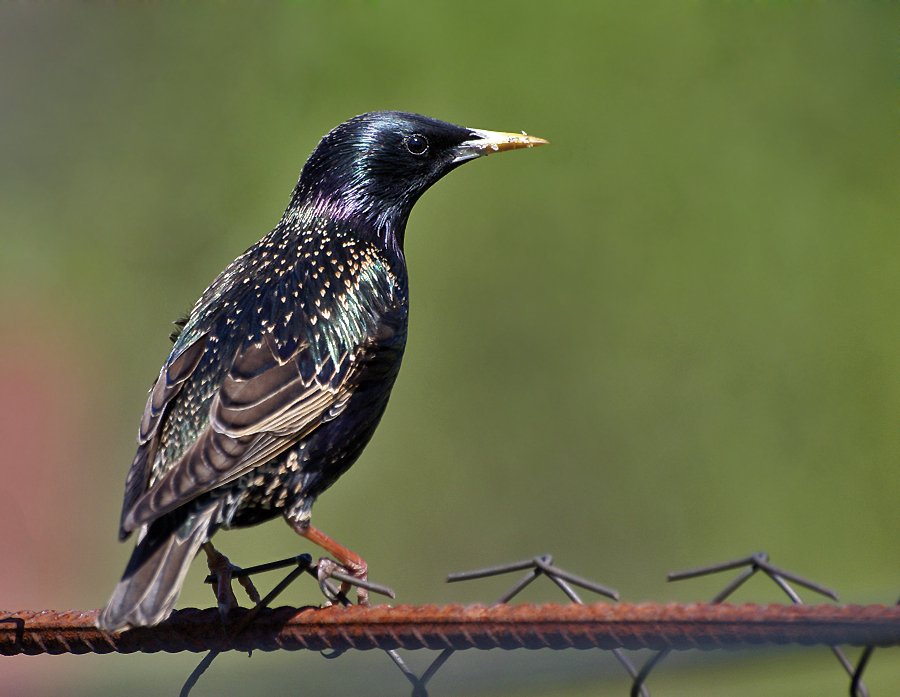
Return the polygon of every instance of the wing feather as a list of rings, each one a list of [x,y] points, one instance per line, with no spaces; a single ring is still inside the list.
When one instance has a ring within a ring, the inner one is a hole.
[[[186,348],[174,359],[163,366],[157,379],[150,391],[139,429],[137,452],[127,475],[121,519],[120,538],[125,539],[132,528],[126,528],[125,521],[127,515],[144,492],[150,477],[150,470],[159,435],[161,422],[167,407],[177,396],[198,365],[206,347],[207,337],[204,335]]]
[[[305,364],[311,360],[307,344],[299,344],[292,356],[282,359],[271,335],[265,334],[258,341],[246,343],[237,353],[210,406],[208,425],[179,459],[147,490],[134,500],[123,520],[124,530],[134,530],[202,494],[237,478],[288,449],[324,421],[334,418],[345,405],[354,385],[352,361],[343,361],[337,370],[327,352],[308,380],[303,379]],[[147,410],[161,411],[159,396],[151,393]],[[326,362],[332,380],[320,384],[317,378]]]

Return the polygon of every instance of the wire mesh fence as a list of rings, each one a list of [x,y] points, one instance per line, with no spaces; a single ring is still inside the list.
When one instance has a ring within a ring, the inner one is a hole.
[[[834,602],[839,599],[833,590],[773,565],[766,554],[759,553],[729,562],[668,574],[671,582],[731,571],[737,572],[708,603],[683,604],[584,602],[580,594],[586,591],[617,602],[618,591],[557,566],[549,554],[518,562],[449,575],[450,583],[523,572],[493,605],[353,606],[342,591],[319,577],[310,554],[240,570],[234,576],[246,578],[267,571],[290,568],[286,576],[252,609],[235,609],[224,620],[217,609],[176,611],[164,624],[108,634],[95,627],[97,611],[0,611],[0,655],[35,654],[183,651],[208,652],[182,686],[181,695],[187,695],[222,651],[316,650],[329,659],[336,659],[349,650],[383,649],[412,687],[412,697],[426,697],[429,683],[456,651],[468,649],[609,649],[628,675],[630,696],[650,697],[648,680],[672,651],[738,649],[764,644],[829,646],[846,673],[850,697],[869,697],[863,677],[876,649],[900,646],[900,605],[804,605],[797,587]],[[788,597],[788,605],[732,605],[724,601],[757,573],[768,578]],[[306,575],[316,578],[332,607],[270,607],[274,600],[299,577]],[[557,586],[568,602],[563,604],[510,604],[527,586],[542,578]],[[411,668],[399,650],[424,648],[440,652],[420,674]],[[651,648],[655,653],[637,667],[628,652]],[[848,645],[865,647],[855,664],[840,647]],[[356,578],[336,572],[330,575],[345,584],[360,585]],[[390,589],[363,581],[370,591],[390,595]]]

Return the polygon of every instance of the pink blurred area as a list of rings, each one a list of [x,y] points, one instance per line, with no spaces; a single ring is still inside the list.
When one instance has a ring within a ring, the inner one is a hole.
[[[0,490],[0,613],[19,609],[84,607],[89,601],[89,580],[85,575],[96,513],[90,509],[98,494],[94,481],[97,470],[90,453],[95,420],[92,415],[97,398],[96,366],[91,364],[90,353],[68,318],[61,318],[51,307],[18,305],[5,311],[0,319]],[[0,658],[2,695],[60,695],[64,673],[71,678],[71,665],[64,667],[57,659],[22,657]]]

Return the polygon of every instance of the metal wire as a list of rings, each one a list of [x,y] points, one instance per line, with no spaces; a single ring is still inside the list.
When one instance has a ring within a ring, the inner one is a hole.
[[[763,644],[829,645],[850,677],[850,697],[869,697],[862,677],[876,647],[900,646],[900,605],[804,605],[792,583],[836,601],[835,591],[771,564],[766,553],[757,553],[737,560],[669,574],[669,581],[682,580],[735,569],[741,570],[709,604],[584,604],[573,585],[618,600],[618,592],[556,566],[551,555],[450,575],[448,582],[466,581],[521,571],[527,572],[492,606],[473,605],[353,607],[347,597],[318,574],[309,554],[235,571],[233,578],[248,578],[252,574],[289,567],[293,569],[253,609],[233,609],[225,621],[217,609],[177,611],[163,624],[108,634],[96,628],[97,611],[0,611],[0,655],[180,651],[208,652],[186,681],[180,694],[185,697],[221,651],[315,650],[332,659],[349,650],[385,650],[412,686],[412,697],[427,697],[427,685],[456,650],[471,648],[536,649],[610,649],[632,678],[631,696],[650,697],[645,680],[671,651],[691,649],[734,649]],[[792,605],[731,605],[723,601],[759,571],[772,580],[790,598]],[[305,574],[314,577],[334,606],[325,608],[268,607],[296,579]],[[543,575],[560,588],[571,604],[507,605],[517,594]],[[410,669],[397,650],[425,648],[441,651],[420,677]],[[636,648],[658,651],[638,671],[625,652]],[[837,645],[856,645],[865,647],[855,668]],[[343,582],[361,585],[359,580],[339,572],[330,575]],[[368,589],[390,595],[390,589],[364,581]]]
[[[677,581],[715,574],[725,571],[744,567],[740,574],[712,599],[712,604],[719,604],[723,602],[756,573],[761,571],[783,591],[795,605],[801,605],[803,601],[788,581],[791,581],[816,593],[837,601],[838,597],[836,592],[822,585],[771,564],[767,553],[759,552],[739,559],[678,572],[669,573],[667,577],[669,581]],[[868,656],[864,653],[859,668],[855,669],[840,648],[832,644],[831,649],[851,679],[851,697],[868,697],[868,691],[861,678]],[[645,682],[650,673],[671,652],[672,648],[666,648],[647,660],[634,679],[630,695],[635,697],[643,691]]]
[[[552,555],[546,554],[521,561],[464,572],[459,572],[448,575],[447,582],[467,581],[506,574],[528,569],[528,573],[512,586],[496,603],[505,605],[540,576],[546,576],[560,588],[573,603],[582,604],[581,600],[568,583],[571,583],[618,601],[618,592],[596,582],[578,576],[553,565]],[[390,657],[413,686],[412,697],[428,697],[427,686],[429,682],[455,651],[453,648],[446,648],[434,659],[421,676],[417,676],[408,666],[396,650],[387,651]],[[629,660],[617,647],[611,650],[633,678],[635,671]]]
[[[107,635],[95,626],[98,611],[28,611],[0,612],[0,655],[28,654],[165,652],[224,650],[376,649],[571,648],[730,649],[765,644],[900,646],[900,607],[879,605],[855,606],[807,606],[649,603],[612,605],[598,603],[587,605],[448,605],[306,608],[283,607],[259,611],[253,623],[235,637],[228,637],[216,608],[180,610],[162,624]],[[237,609],[231,621],[239,622],[249,611]],[[25,623],[20,633],[15,626],[7,627],[10,619]]]

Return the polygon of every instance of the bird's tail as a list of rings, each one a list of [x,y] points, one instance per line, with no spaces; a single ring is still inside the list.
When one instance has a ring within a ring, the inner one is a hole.
[[[154,522],[137,544],[123,575],[97,622],[99,628],[109,632],[128,627],[155,625],[168,617],[174,606],[191,563],[203,543],[209,539],[215,529],[213,521],[220,507],[219,502],[210,502],[204,507],[190,511],[178,509]]]

